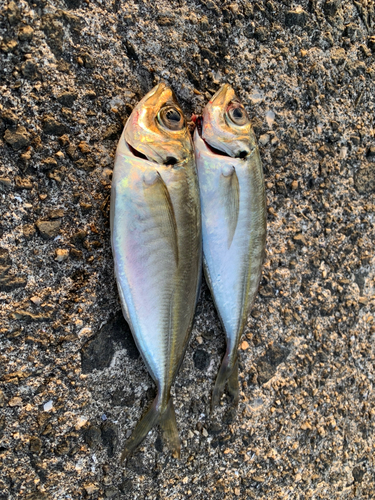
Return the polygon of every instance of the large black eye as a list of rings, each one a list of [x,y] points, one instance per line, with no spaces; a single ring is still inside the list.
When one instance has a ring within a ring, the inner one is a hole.
[[[240,108],[235,108],[232,113],[234,118],[237,119],[242,119],[244,115],[243,110]]]
[[[171,130],[181,130],[185,126],[185,122],[184,117],[181,111],[174,107],[166,107],[161,109],[158,115],[158,119],[161,124],[167,128]]]
[[[243,125],[247,124],[249,121],[245,108],[243,107],[241,103],[237,102],[231,102],[227,109],[227,113],[231,121],[236,125],[242,126]]]

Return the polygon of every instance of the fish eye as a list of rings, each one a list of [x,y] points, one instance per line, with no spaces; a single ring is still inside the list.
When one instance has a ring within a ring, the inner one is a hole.
[[[166,107],[161,109],[158,115],[158,120],[160,124],[169,129],[175,131],[181,130],[185,125],[185,121],[182,112],[178,109],[174,107]]]
[[[249,121],[246,111],[242,104],[238,102],[231,102],[227,109],[227,113],[229,118],[235,125],[242,126],[248,123]]]

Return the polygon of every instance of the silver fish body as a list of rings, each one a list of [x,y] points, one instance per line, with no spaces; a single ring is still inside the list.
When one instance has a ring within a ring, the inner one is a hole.
[[[149,372],[157,385],[158,394],[150,409],[140,421],[125,446],[122,459],[129,455],[140,443],[155,424],[160,423],[172,452],[178,457],[180,447],[170,389],[174,381],[188,343],[194,315],[200,277],[201,259],[201,225],[199,195],[192,143],[181,111],[171,90],[165,84],[160,84],[145,96],[133,111],[125,127],[118,145],[112,182],[111,207],[111,238],[116,278],[123,312]],[[177,130],[169,130],[169,125],[175,128],[179,113],[182,118]]]
[[[218,404],[226,383],[230,394],[237,405],[239,395],[237,354],[239,342],[258,290],[265,250],[266,232],[266,201],[262,166],[256,140],[246,113],[230,85],[224,85],[211,100],[203,112],[202,119],[194,134],[194,141],[201,200],[202,218],[203,257],[206,278],[225,332],[227,347],[217,378],[212,399],[212,407]]]

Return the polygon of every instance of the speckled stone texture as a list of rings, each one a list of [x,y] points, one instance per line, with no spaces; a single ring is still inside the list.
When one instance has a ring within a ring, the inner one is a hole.
[[[0,500],[121,499],[289,499],[373,499],[375,490],[374,451],[375,400],[373,389],[375,356],[374,343],[375,270],[374,243],[375,142],[374,133],[375,55],[374,3],[369,0],[252,1],[186,0],[137,1],[111,0],[4,0],[0,2],[0,370]],[[155,428],[135,454],[123,466],[118,462],[122,445],[156,393],[122,316],[114,279],[109,232],[109,192],[116,145],[124,123],[137,101],[161,79],[171,84],[187,116],[198,112],[224,81],[233,84],[252,118],[264,164],[268,209],[267,253],[260,290],[240,347],[240,403],[236,414],[226,398],[211,416],[209,412],[210,396],[224,346],[223,333],[207,287],[203,284],[191,341],[173,391],[182,445],[181,461],[173,459]]]

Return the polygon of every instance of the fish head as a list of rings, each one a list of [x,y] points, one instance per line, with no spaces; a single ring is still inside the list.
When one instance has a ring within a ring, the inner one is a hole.
[[[164,83],[159,83],[139,102],[132,112],[125,126],[123,137],[131,154],[158,164],[173,165],[181,163],[193,154],[192,141],[187,127],[186,120],[173,91]]]
[[[239,158],[245,158],[256,148],[256,139],[247,112],[232,87],[228,84],[224,84],[211,99],[204,109],[199,126],[200,128],[200,135],[210,149],[214,152],[223,154]]]

